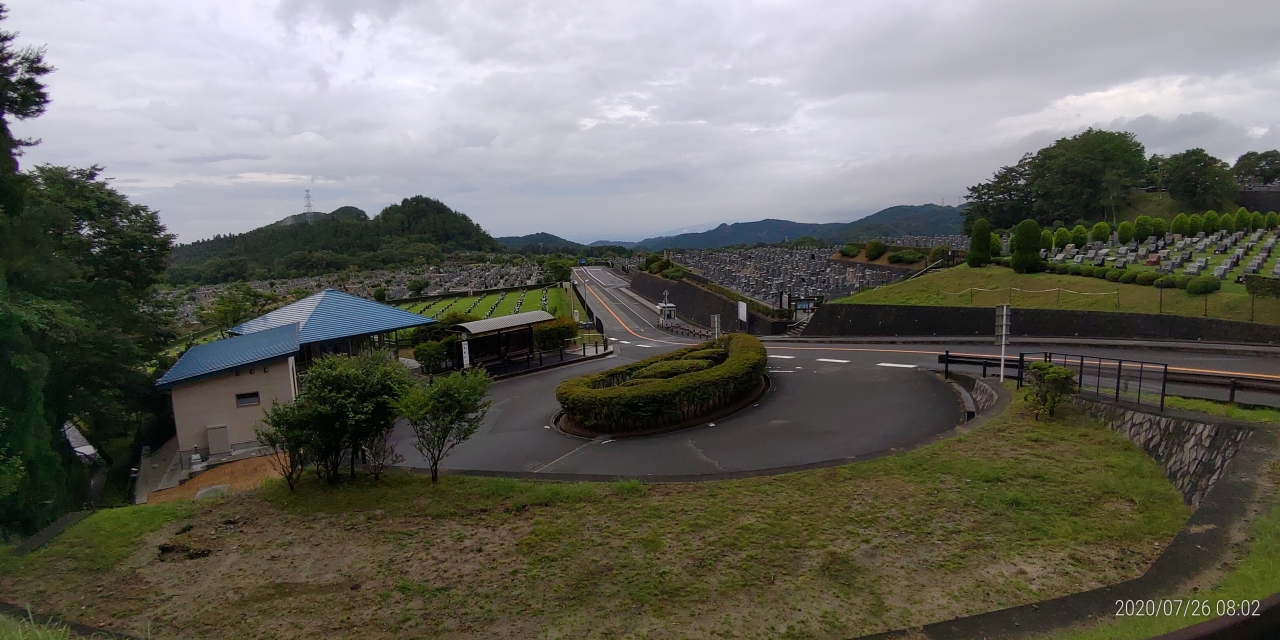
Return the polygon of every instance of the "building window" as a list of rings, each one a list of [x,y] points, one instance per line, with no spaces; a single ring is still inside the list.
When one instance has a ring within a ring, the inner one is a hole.
[[[258,392],[236,394],[236,403],[237,407],[256,406],[260,404],[260,397]]]

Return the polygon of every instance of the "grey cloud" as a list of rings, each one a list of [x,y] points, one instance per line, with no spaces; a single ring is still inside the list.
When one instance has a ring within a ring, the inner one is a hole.
[[[411,0],[283,0],[271,7],[240,0],[138,5],[128,0],[73,4],[71,0],[15,2],[7,28],[21,30],[24,42],[45,43],[58,70],[50,79],[53,104],[45,117],[16,126],[18,135],[44,138],[23,163],[102,164],[131,196],[156,208],[184,241],[252,228],[299,211],[303,188],[311,188],[321,210],[352,203],[374,214],[388,203],[419,193],[443,199],[500,235],[540,231],[621,239],[714,222],[780,217],[802,220],[849,219],[895,203],[954,202],[967,186],[1041,145],[1094,123],[1133,130],[1153,152],[1200,146],[1225,157],[1261,145],[1276,146],[1277,119],[1269,108],[1280,95],[1280,15],[1264,0],[1108,2],[1102,0],[865,2],[535,2],[503,0],[445,3]],[[1129,85],[1167,77],[1189,78],[1185,86],[1152,99]],[[1071,117],[1072,100],[1086,102],[1085,116]],[[1089,95],[1126,87],[1120,97]]]

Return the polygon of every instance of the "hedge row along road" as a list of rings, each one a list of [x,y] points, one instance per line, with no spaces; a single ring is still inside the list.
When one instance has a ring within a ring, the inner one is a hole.
[[[785,345],[767,342],[768,372],[775,384],[765,401],[717,423],[653,437],[587,440],[566,435],[550,428],[552,418],[559,409],[554,389],[566,379],[593,373],[697,343],[657,330],[654,307],[625,288],[626,282],[607,269],[591,267],[574,271],[590,308],[602,320],[617,356],[498,382],[493,393],[494,405],[480,431],[443,462],[446,469],[514,474],[581,474],[611,476],[714,476],[727,472],[761,470],[866,455],[889,448],[907,446],[953,427],[958,418],[958,407],[950,390],[924,371],[881,364],[936,366],[937,355],[948,348],[957,353],[998,354],[998,347],[967,344],[907,346],[805,343]],[[1066,347],[1057,350],[1099,356],[1165,362],[1187,369],[1280,375],[1277,359],[1132,349]],[[425,465],[410,443],[411,433],[405,424],[397,430],[398,448],[410,466]]]

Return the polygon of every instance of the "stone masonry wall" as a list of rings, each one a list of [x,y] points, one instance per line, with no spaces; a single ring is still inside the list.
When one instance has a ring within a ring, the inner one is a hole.
[[[1250,427],[1226,423],[1221,424],[1173,417],[1139,411],[1113,404],[1088,400],[1077,396],[1072,398],[1072,402],[1091,416],[1101,420],[1139,446],[1152,458],[1162,465],[1170,482],[1180,491],[1186,504],[1195,509],[1211,488],[1223,474],[1226,467],[1253,431]]]
[[[971,395],[975,403],[978,414],[983,414],[992,406],[996,403],[998,396],[995,390],[987,383],[983,380],[977,379],[974,384]]]

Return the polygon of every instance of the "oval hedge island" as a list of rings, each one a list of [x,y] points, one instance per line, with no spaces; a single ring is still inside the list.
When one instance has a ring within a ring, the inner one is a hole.
[[[556,396],[563,410],[558,426],[571,433],[598,435],[641,435],[689,427],[733,412],[758,398],[768,385],[764,374],[767,356],[765,349],[757,338],[743,334],[731,335],[587,376],[567,380],[557,387]]]

